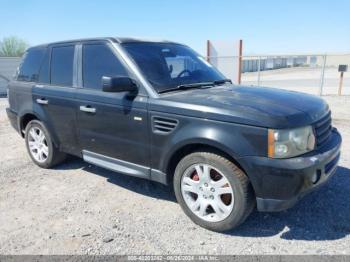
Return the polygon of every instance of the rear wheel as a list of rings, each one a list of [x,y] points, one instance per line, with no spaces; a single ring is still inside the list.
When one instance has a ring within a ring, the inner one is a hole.
[[[174,178],[174,190],[178,201],[185,213],[197,224],[208,229],[215,231],[223,231],[231,229],[242,223],[251,212],[255,203],[251,186],[247,177],[241,169],[225,158],[216,154],[205,152],[196,152],[185,157],[181,160],[176,168]]]
[[[25,139],[27,150],[30,156],[34,163],[43,168],[50,168],[57,164],[61,163],[66,157],[66,155],[58,150],[53,143],[50,135],[43,123],[37,120],[31,120],[27,125],[25,131]]]

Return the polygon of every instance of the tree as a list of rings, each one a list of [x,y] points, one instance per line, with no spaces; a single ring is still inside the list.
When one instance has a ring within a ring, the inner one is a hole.
[[[0,41],[0,56],[13,57],[18,57],[22,56],[25,51],[28,47],[28,46],[27,42],[17,37],[13,36],[9,37],[5,37],[1,43]]]

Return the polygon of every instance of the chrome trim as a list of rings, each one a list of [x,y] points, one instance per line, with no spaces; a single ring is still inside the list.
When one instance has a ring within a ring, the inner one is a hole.
[[[82,44],[78,44],[76,45],[77,59],[76,63],[77,67],[77,72],[76,70],[77,75],[76,78],[77,82],[77,86],[78,88],[82,88],[83,87],[82,70]]]
[[[47,105],[48,104],[48,100],[44,99],[38,99],[40,98],[36,99],[36,101],[38,104]]]
[[[78,45],[75,45],[74,48],[73,65],[73,76],[72,83],[73,87],[78,87],[78,70],[79,66],[78,55]]]
[[[80,106],[80,111],[91,113],[96,113],[96,108],[89,107],[85,106]]]

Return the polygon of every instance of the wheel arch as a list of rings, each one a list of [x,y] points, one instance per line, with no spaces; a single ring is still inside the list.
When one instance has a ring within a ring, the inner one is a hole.
[[[32,112],[24,112],[19,118],[19,123],[18,125],[20,129],[20,133],[23,138],[24,138],[25,134],[25,129],[28,123],[33,120],[37,120],[41,121],[41,118],[40,120],[39,116]]]
[[[44,121],[43,117],[41,117],[37,114],[33,112],[29,111],[24,111],[19,118],[19,122],[18,125],[20,128],[20,133],[23,138],[25,137],[25,129],[29,122],[33,120],[37,120],[44,124],[46,128],[49,132],[52,140],[55,146],[57,146],[59,145],[58,140],[55,133],[49,125]]]
[[[247,174],[242,166],[239,162],[236,157],[234,157],[231,151],[224,146],[209,140],[207,141],[194,141],[189,143],[185,143],[178,146],[170,153],[168,155],[165,161],[164,169],[167,175],[167,183],[172,184],[173,177],[175,169],[180,160],[187,155],[196,152],[208,152],[217,154],[224,157],[233,163],[240,168],[243,172]]]

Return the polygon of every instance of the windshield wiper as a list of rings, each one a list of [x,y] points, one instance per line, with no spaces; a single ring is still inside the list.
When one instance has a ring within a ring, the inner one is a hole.
[[[220,80],[216,80],[212,82],[203,82],[187,84],[183,84],[173,88],[171,88],[164,90],[159,91],[158,93],[163,93],[175,91],[181,90],[185,90],[194,88],[207,87],[224,84],[225,83],[231,83],[232,85],[232,81],[229,79],[222,79]]]
[[[212,86],[216,84],[213,82],[200,82],[202,83],[198,83],[184,84],[180,85],[173,88],[171,88],[164,90],[159,91],[158,93],[163,93],[175,91],[180,90],[185,90],[194,88],[198,88],[206,86]]]

